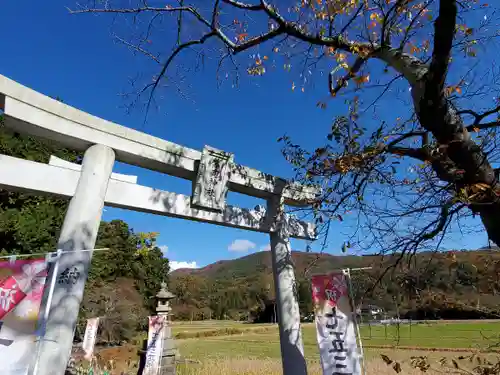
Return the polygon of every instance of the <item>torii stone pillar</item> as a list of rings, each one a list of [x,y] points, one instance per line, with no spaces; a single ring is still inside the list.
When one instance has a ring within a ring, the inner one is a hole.
[[[268,217],[274,220],[275,231],[270,233],[271,250],[273,274],[275,288],[276,302],[278,309],[279,332],[283,371],[283,375],[307,375],[307,365],[305,360],[300,322],[300,314],[298,300],[297,289],[294,272],[294,267],[291,256],[291,250],[289,238],[289,223],[284,211],[283,199],[277,196],[268,200]]]
[[[103,209],[105,197],[115,158],[114,152],[111,148],[101,145],[93,145],[84,154],[80,178],[75,193],[70,202],[61,231],[58,243],[58,249],[62,249],[62,255],[58,262],[58,274],[53,275],[54,266],[47,279],[57,278],[50,306],[47,306],[48,288],[46,288],[42,302],[42,309],[50,308],[49,316],[44,328],[44,335],[41,340],[35,367],[30,374],[44,375],[64,374],[70,356],[80,307],[91,261],[92,252],[88,251],[78,251],[94,249]]]

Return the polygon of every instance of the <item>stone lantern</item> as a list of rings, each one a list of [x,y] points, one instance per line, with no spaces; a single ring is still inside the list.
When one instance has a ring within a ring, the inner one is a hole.
[[[170,305],[170,300],[174,299],[176,296],[168,290],[166,282],[162,282],[160,290],[156,296],[157,300],[157,306],[156,311],[158,315],[166,316],[168,323],[172,322],[171,321],[171,315],[172,315],[171,311],[172,309]]]
[[[165,320],[166,322],[163,327],[163,346],[160,369],[160,375],[175,375],[176,371],[176,359],[178,355],[177,349],[175,347],[174,340],[172,337],[171,323],[172,309],[169,302],[176,297],[174,294],[169,291],[165,282],[162,282],[160,292],[156,295],[157,301],[157,306],[156,310],[158,316],[165,316]]]

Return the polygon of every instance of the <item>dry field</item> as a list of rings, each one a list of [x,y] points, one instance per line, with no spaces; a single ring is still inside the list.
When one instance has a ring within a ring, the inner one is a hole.
[[[282,373],[277,325],[257,325],[228,322],[206,321],[208,322],[174,323],[173,332],[177,338],[176,342],[182,357],[190,362],[178,366],[178,375],[201,375],[209,374],[232,375],[275,375]],[[500,341],[500,322],[474,322],[468,323],[442,322],[440,323],[414,325],[410,331],[408,327],[401,327],[398,333],[394,327],[371,327],[370,332],[364,326],[362,333],[364,345],[371,347],[365,348],[366,374],[396,374],[396,372],[382,360],[381,353],[401,364],[402,374],[414,375],[423,373],[410,366],[411,357],[426,356],[432,366],[426,374],[451,373],[439,365],[439,360],[444,357],[449,359],[471,354],[458,348],[473,350],[484,348]],[[137,359],[136,348],[129,346],[102,350],[99,354],[103,363],[113,359],[114,375],[128,370],[130,374],[134,373],[132,369]],[[306,323],[303,327],[304,348],[310,375],[321,374],[319,363],[314,326]],[[412,350],[401,350],[394,346],[398,345],[412,347]],[[465,367],[469,368],[473,365],[464,360]],[[496,353],[487,355],[496,358]],[[421,350],[425,348],[434,350]]]
[[[174,327],[174,334],[184,333],[187,337],[192,332],[202,332],[206,337],[189,338],[177,340],[178,346],[183,357],[190,358],[201,362],[198,364],[179,365],[179,375],[219,374],[224,375],[240,374],[245,375],[282,374],[277,327],[272,325],[246,325],[232,322],[197,322],[192,324],[188,323],[177,323]],[[384,327],[380,326],[362,327],[361,332],[366,346],[410,346],[416,348],[432,348],[436,351],[409,350],[369,348],[365,349],[366,367],[366,374],[396,374],[396,372],[382,360],[381,353],[402,364],[402,374],[414,375],[423,373],[410,365],[411,357],[426,356],[432,366],[427,374],[448,373],[447,369],[439,366],[439,360],[444,357],[450,359],[471,354],[466,352],[450,352],[449,349],[480,349],[494,344],[500,335],[500,322],[441,322],[435,323],[412,325],[411,329],[407,326],[401,326],[398,331],[396,327]],[[309,363],[308,369],[310,375],[320,374],[314,324],[303,324],[304,350]],[[242,332],[226,336],[217,336],[214,331],[225,329],[241,330]],[[471,367],[467,360],[464,367]]]
[[[180,365],[178,368],[178,375],[205,375],[209,374],[232,375],[282,375],[281,361],[274,359],[267,359],[221,358],[217,360],[213,359],[204,362],[198,365]],[[445,369],[436,366],[436,370],[431,369],[424,373],[419,370],[412,368],[409,364],[410,353],[396,355],[392,351],[384,352],[385,353],[401,359],[401,374],[406,375],[441,374],[451,373]],[[379,357],[373,357],[366,362],[366,375],[394,375],[398,374]],[[311,362],[308,365],[308,375],[322,375],[319,363]]]

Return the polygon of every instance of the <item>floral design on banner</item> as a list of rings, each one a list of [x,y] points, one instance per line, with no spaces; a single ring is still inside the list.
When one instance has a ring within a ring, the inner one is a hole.
[[[0,261],[0,354],[1,372],[7,374],[27,373],[27,367],[34,358],[36,351],[39,326],[38,321],[42,296],[46,284],[47,270],[47,262],[43,259],[23,259],[12,261]]]
[[[3,319],[7,314],[12,312],[16,316],[30,320],[36,320],[43,292],[47,270],[47,265],[45,260],[19,260],[12,262],[0,262],[0,268],[1,272],[0,281],[0,319]]]

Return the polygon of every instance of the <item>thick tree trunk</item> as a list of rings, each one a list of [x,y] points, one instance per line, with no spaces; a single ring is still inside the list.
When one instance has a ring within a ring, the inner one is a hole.
[[[376,56],[387,63],[404,76],[412,87],[412,94],[415,110],[418,116],[422,127],[434,135],[440,147],[433,151],[438,152],[431,158],[433,168],[439,177],[445,181],[456,184],[457,188],[471,186],[479,183],[491,186],[491,191],[486,193],[470,207],[472,211],[479,215],[491,241],[500,246],[500,198],[497,194],[500,190],[500,183],[491,165],[481,149],[471,137],[465,126],[461,117],[444,95],[441,85],[429,81],[428,72],[428,66],[414,58],[393,49],[382,49],[377,52]]]
[[[460,173],[456,177],[447,181],[455,184],[457,188],[472,188],[480,183],[489,186],[489,190],[472,199],[469,206],[472,211],[479,214],[490,239],[500,246],[500,198],[497,194],[500,190],[500,185],[493,168],[484,152],[471,137],[465,127],[461,118],[451,104],[442,96],[437,98],[431,94],[432,99],[428,100],[425,94],[420,102],[420,110],[418,114],[423,127],[430,131],[444,148],[444,155],[453,162],[455,171]]]
[[[488,234],[490,240],[500,247],[500,204],[496,204],[486,205],[482,206],[477,210],[481,218],[483,224]]]
[[[444,146],[444,154],[455,166],[449,170],[448,176],[452,176],[457,172],[462,172],[455,177],[457,178],[447,179],[447,182],[455,183],[457,188],[471,188],[478,184],[484,184],[489,186],[490,190],[485,192],[473,200],[469,206],[472,211],[480,215],[482,222],[491,241],[500,247],[500,200],[496,193],[500,190],[500,184],[491,165],[483,151],[470,136],[463,123],[461,117],[457,115],[455,110],[444,98],[440,98],[441,105],[427,106],[424,99],[420,104],[420,111],[419,115],[422,125],[433,133],[440,144]]]
[[[375,55],[386,62],[405,77],[412,87],[412,94],[415,110],[422,127],[433,135],[437,142],[439,147],[433,150],[427,149],[432,160],[433,168],[440,178],[454,185],[457,191],[464,188],[475,196],[469,204],[471,210],[480,215],[484,226],[491,240],[500,245],[500,183],[491,164],[481,148],[472,138],[465,126],[461,117],[444,93],[446,79],[456,27],[457,9],[457,0],[440,0],[439,5],[439,15],[435,22],[434,48],[431,61],[429,65],[394,49],[382,48]],[[484,188],[480,194],[473,194],[478,186]],[[485,191],[484,186],[490,187]]]

